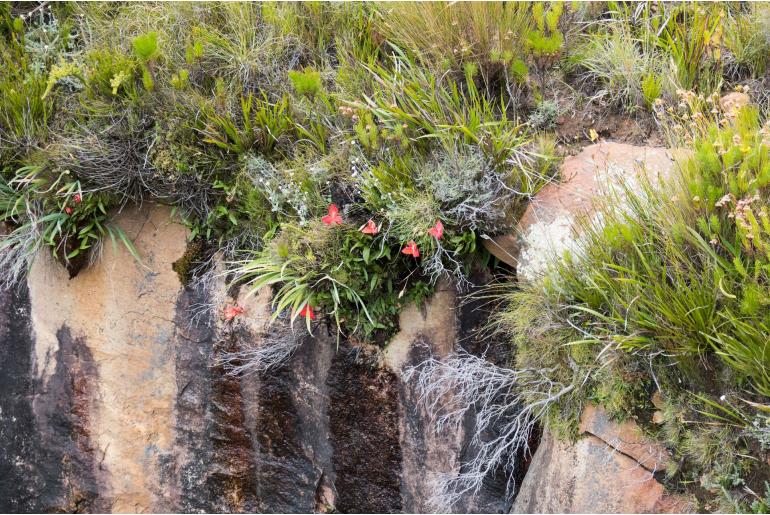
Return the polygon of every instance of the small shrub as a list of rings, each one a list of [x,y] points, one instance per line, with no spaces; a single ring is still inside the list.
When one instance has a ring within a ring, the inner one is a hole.
[[[158,37],[158,33],[153,31],[137,36],[132,40],[132,44],[135,54],[143,63],[147,63],[159,56]]]
[[[734,81],[760,77],[765,74],[768,64],[768,55],[770,55],[770,37],[767,32],[770,26],[767,20],[768,13],[766,7],[758,4],[750,7],[748,13],[738,13],[726,19],[724,34],[724,44],[726,51],[724,58],[725,75]]]
[[[665,25],[658,40],[661,47],[672,60],[673,73],[677,86],[688,90],[697,89],[708,93],[717,89],[721,80],[721,40],[723,32],[723,11],[715,4],[706,7],[681,4],[673,8],[669,20]]]
[[[544,100],[537,104],[534,110],[530,116],[528,122],[531,127],[536,130],[549,130],[555,128],[557,119],[559,115],[559,106],[557,102],[552,100]]]
[[[663,80],[651,73],[649,73],[643,77],[641,84],[642,94],[644,99],[644,103],[647,108],[651,109],[655,101],[661,96],[662,90],[662,81]]]
[[[311,69],[307,69],[303,71],[297,71],[293,70],[289,72],[289,77],[296,94],[302,96],[314,97],[322,90],[322,85],[320,73]]]

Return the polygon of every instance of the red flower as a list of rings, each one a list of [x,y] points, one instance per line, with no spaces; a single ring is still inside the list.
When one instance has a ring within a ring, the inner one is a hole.
[[[408,255],[412,255],[415,258],[419,258],[420,254],[419,250],[415,241],[411,241],[402,249],[401,253]]]
[[[237,306],[229,306],[224,309],[224,317],[226,321],[231,321],[237,316],[245,312],[245,308],[235,305]]]
[[[67,215],[71,215],[73,211],[71,207],[68,206],[64,208],[64,210]]]
[[[377,226],[372,219],[369,219],[367,223],[360,228],[360,231],[365,234],[367,234],[376,235],[379,231],[378,227]]]
[[[328,208],[328,215],[323,217],[322,218],[322,222],[327,225],[341,224],[343,221],[339,214],[339,210],[335,204],[330,204]]]
[[[309,304],[305,304],[301,311],[300,310],[299,316],[300,316],[311,319],[315,319],[315,315],[312,308]]]
[[[428,230],[428,234],[434,237],[438,240],[442,239],[444,226],[440,220],[437,220],[435,225],[431,228]]]
[[[80,203],[82,200],[82,196],[79,194],[75,194],[73,198],[76,203]]]

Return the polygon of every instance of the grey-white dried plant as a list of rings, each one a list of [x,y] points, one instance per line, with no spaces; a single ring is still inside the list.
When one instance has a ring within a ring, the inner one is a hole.
[[[478,494],[486,477],[502,466],[508,475],[507,492],[512,496],[516,487],[513,478],[517,456],[529,452],[530,437],[537,423],[544,418],[550,406],[576,387],[552,381],[548,370],[523,369],[516,370],[498,366],[482,358],[460,351],[443,359],[431,358],[416,366],[405,369],[404,380],[415,385],[420,404],[434,419],[433,432],[457,431],[470,411],[474,420],[474,428],[470,443],[474,450],[473,457],[455,473],[443,473],[434,477],[435,489],[429,501],[431,507],[440,512],[447,512],[461,499]]]

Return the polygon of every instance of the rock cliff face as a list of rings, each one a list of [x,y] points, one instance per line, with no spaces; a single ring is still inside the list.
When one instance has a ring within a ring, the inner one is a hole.
[[[269,325],[269,293],[230,299],[222,278],[195,287],[183,287],[171,266],[185,252],[186,234],[167,208],[149,205],[119,214],[117,222],[134,241],[143,259],[140,265],[123,248],[105,244],[100,259],[73,278],[44,252],[37,259],[26,283],[0,298],[0,439],[0,511],[211,512],[310,512],[314,511],[373,512],[425,511],[432,476],[458,470],[468,443],[467,427],[439,436],[429,431],[430,417],[418,409],[413,389],[401,380],[402,367],[418,363],[430,353],[445,355],[453,350],[469,324],[459,322],[454,292],[442,289],[424,309],[408,308],[401,316],[401,331],[386,350],[339,342],[319,326],[306,338],[284,368],[244,377],[229,376],[216,360],[223,354],[260,341]],[[456,509],[463,511],[508,511],[503,489],[494,486]],[[236,301],[247,310],[232,323],[219,320],[224,303]]]
[[[0,511],[201,512],[426,512],[436,475],[457,473],[470,450],[471,423],[436,435],[430,415],[420,408],[414,387],[401,379],[401,371],[431,355],[443,357],[462,345],[472,351],[488,351],[468,337],[479,322],[471,306],[460,307],[451,288],[441,288],[423,308],[410,307],[401,314],[400,331],[385,349],[338,340],[321,326],[305,337],[285,367],[244,377],[231,376],[218,363],[221,355],[259,344],[270,327],[269,291],[251,297],[228,290],[222,277],[184,287],[171,267],[186,251],[186,233],[165,207],[146,205],[119,215],[116,222],[134,241],[144,261],[137,263],[123,248],[105,244],[100,258],[73,278],[45,252],[39,256],[25,283],[14,291],[0,292],[0,483]],[[666,454],[625,427],[612,423],[596,409],[583,415],[584,438],[573,444],[557,441],[546,431],[512,508],[518,512],[642,512],[687,510],[687,504],[666,494],[656,475],[665,466]],[[629,177],[645,166],[667,174],[674,164],[666,150],[600,143],[567,160],[561,173],[567,184],[549,186],[534,199],[522,221],[520,234],[498,239],[492,246],[524,275],[537,272],[535,257],[574,237],[574,220],[596,195],[598,177],[609,169]],[[454,509],[459,512],[508,512],[513,501],[505,497],[505,477],[491,479],[478,496],[465,498]],[[222,308],[236,302],[247,311],[230,323],[221,319]],[[547,249],[537,249],[533,242],[538,223],[548,236]]]

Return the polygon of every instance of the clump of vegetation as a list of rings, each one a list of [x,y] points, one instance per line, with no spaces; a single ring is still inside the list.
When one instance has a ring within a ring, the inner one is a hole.
[[[569,50],[564,65],[567,72],[578,77],[591,99],[631,112],[644,108],[650,109],[657,99],[675,102],[677,90],[693,91],[707,96],[721,89],[725,82],[731,86],[765,74],[767,61],[767,35],[763,6],[739,6],[725,3],[699,4],[665,4],[609,2],[607,12],[586,31],[576,34],[578,43]]]
[[[684,161],[679,189],[673,196],[649,183],[643,192],[625,192],[625,201],[616,208],[608,207],[597,221],[586,223],[579,249],[556,263],[542,281],[511,294],[511,309],[502,318],[516,336],[516,369],[550,370],[550,380],[576,387],[545,419],[556,425],[571,424],[583,404],[590,401],[604,405],[615,417],[634,417],[673,449],[680,464],[674,479],[686,482],[712,478],[732,496],[744,497],[758,485],[724,482],[729,473],[745,479],[758,462],[743,455],[741,449],[762,444],[752,436],[750,420],[762,414],[770,394],[767,326],[763,313],[770,293],[767,289],[767,208],[764,201],[770,167],[770,147],[755,110],[746,109],[726,128],[704,123],[694,143],[694,155]],[[659,390],[671,407],[664,414],[664,430],[652,423],[652,396]],[[681,419],[692,421],[682,430]]]
[[[557,102],[552,100],[544,100],[538,104],[530,116],[528,122],[534,129],[552,129],[556,127],[556,122],[559,115],[559,106]]]
[[[621,25],[609,33],[590,37],[576,50],[571,59],[579,63],[583,80],[596,84],[600,88],[593,96],[594,101],[606,99],[606,103],[631,111],[637,108],[650,105],[661,93],[661,76],[666,70],[662,69],[663,61],[655,49],[647,48],[643,41],[636,40],[627,28]]]
[[[379,26],[388,40],[402,49],[406,49],[438,75],[446,71],[451,71],[461,77],[468,64],[479,70],[481,80],[489,87],[509,79],[516,81],[525,78],[527,73],[526,63],[522,59],[526,45],[526,36],[534,26],[530,4],[496,2],[488,4],[479,4],[471,2],[432,2],[426,4],[402,3],[384,4],[379,13]]]
[[[191,252],[176,266],[184,283],[193,282],[216,252],[223,256],[235,281],[250,288],[273,287],[275,316],[333,321],[339,335],[385,341],[397,328],[398,314],[404,303],[423,300],[442,276],[464,285],[474,257],[487,260],[476,237],[510,229],[527,198],[553,174],[550,146],[538,144],[527,126],[518,123],[508,107],[475,85],[487,48],[472,59],[459,61],[461,74],[439,80],[418,61],[425,55],[381,54],[371,22],[381,7],[295,7],[237,3],[208,6],[145,4],[115,6],[109,14],[99,6],[76,6],[62,13],[44,7],[40,20],[5,18],[4,60],[38,58],[34,67],[15,66],[6,118],[7,132],[28,139],[25,143],[16,138],[3,147],[6,206],[3,217],[16,231],[3,240],[12,278],[19,278],[37,249],[46,244],[75,272],[106,236],[123,242],[134,253],[129,239],[108,223],[112,212],[129,203],[151,200],[174,205],[190,230]],[[24,41],[36,38],[42,26],[72,41],[41,57]],[[493,7],[517,19],[525,19],[530,7]],[[484,8],[468,7],[487,21],[497,23]],[[22,98],[32,98],[41,105],[21,105]],[[21,84],[25,93],[13,99]]]

